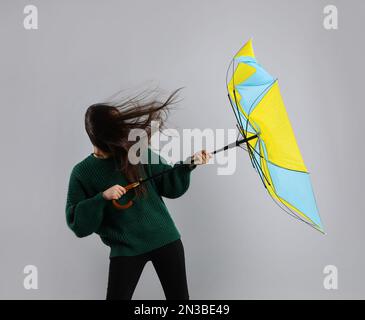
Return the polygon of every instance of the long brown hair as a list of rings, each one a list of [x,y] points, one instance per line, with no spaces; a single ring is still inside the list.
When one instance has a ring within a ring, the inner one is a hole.
[[[176,102],[177,94],[181,88],[176,90],[165,99],[163,100],[156,97],[151,98],[150,95],[143,92],[130,98],[125,99],[116,103],[97,103],[88,107],[85,116],[85,129],[93,145],[105,152],[110,154],[114,157],[117,169],[123,172],[129,182],[133,182],[139,179],[143,171],[142,164],[131,164],[128,160],[128,151],[135,141],[129,141],[128,136],[131,129],[141,129],[145,131],[149,142],[150,141],[152,129],[151,124],[152,121],[158,121],[160,130],[165,122],[170,106]],[[145,191],[143,185],[136,189],[137,194],[141,194]]]

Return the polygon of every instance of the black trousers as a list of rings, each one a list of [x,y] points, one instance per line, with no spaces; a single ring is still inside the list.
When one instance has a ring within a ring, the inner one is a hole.
[[[107,294],[107,300],[131,300],[138,281],[146,263],[151,260],[159,278],[167,300],[188,300],[189,298],[186,275],[184,251],[183,245],[180,239],[147,253],[135,256],[122,256],[110,258],[109,274]]]

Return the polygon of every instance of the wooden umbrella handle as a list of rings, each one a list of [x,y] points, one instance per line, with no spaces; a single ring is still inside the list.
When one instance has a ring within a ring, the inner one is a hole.
[[[119,210],[123,210],[127,209],[133,205],[133,201],[131,200],[130,200],[125,204],[124,205],[119,203],[118,200],[112,200],[113,207]],[[127,191],[131,190],[135,188],[141,184],[138,182],[134,182],[136,183],[132,183],[124,187]]]
[[[130,200],[125,204],[124,205],[120,204],[117,200],[112,200],[112,201],[114,208],[115,208],[119,210],[123,210],[127,209],[133,205],[133,201],[131,200]]]

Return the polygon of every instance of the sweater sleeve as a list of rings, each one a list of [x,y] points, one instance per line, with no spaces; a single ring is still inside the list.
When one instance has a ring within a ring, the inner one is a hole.
[[[190,178],[191,172],[197,165],[183,164],[183,161],[181,161],[172,166],[167,164],[166,160],[160,156],[150,151],[154,156],[158,158],[158,164],[149,164],[150,170],[152,175],[155,175],[161,172],[169,169],[176,166],[180,166],[179,167],[164,174],[154,179],[154,182],[160,195],[167,198],[177,198],[181,196],[188,190],[190,183]]]
[[[88,197],[82,184],[73,171],[70,177],[66,205],[66,218],[67,224],[71,230],[75,233],[77,237],[85,237],[98,230],[102,222],[104,208],[107,202],[103,197],[101,191],[92,197]]]

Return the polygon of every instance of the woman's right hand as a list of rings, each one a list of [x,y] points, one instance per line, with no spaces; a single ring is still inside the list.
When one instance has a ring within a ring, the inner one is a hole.
[[[117,200],[123,196],[127,191],[125,188],[119,185],[115,185],[111,187],[103,192],[103,195],[104,199],[109,200]]]

